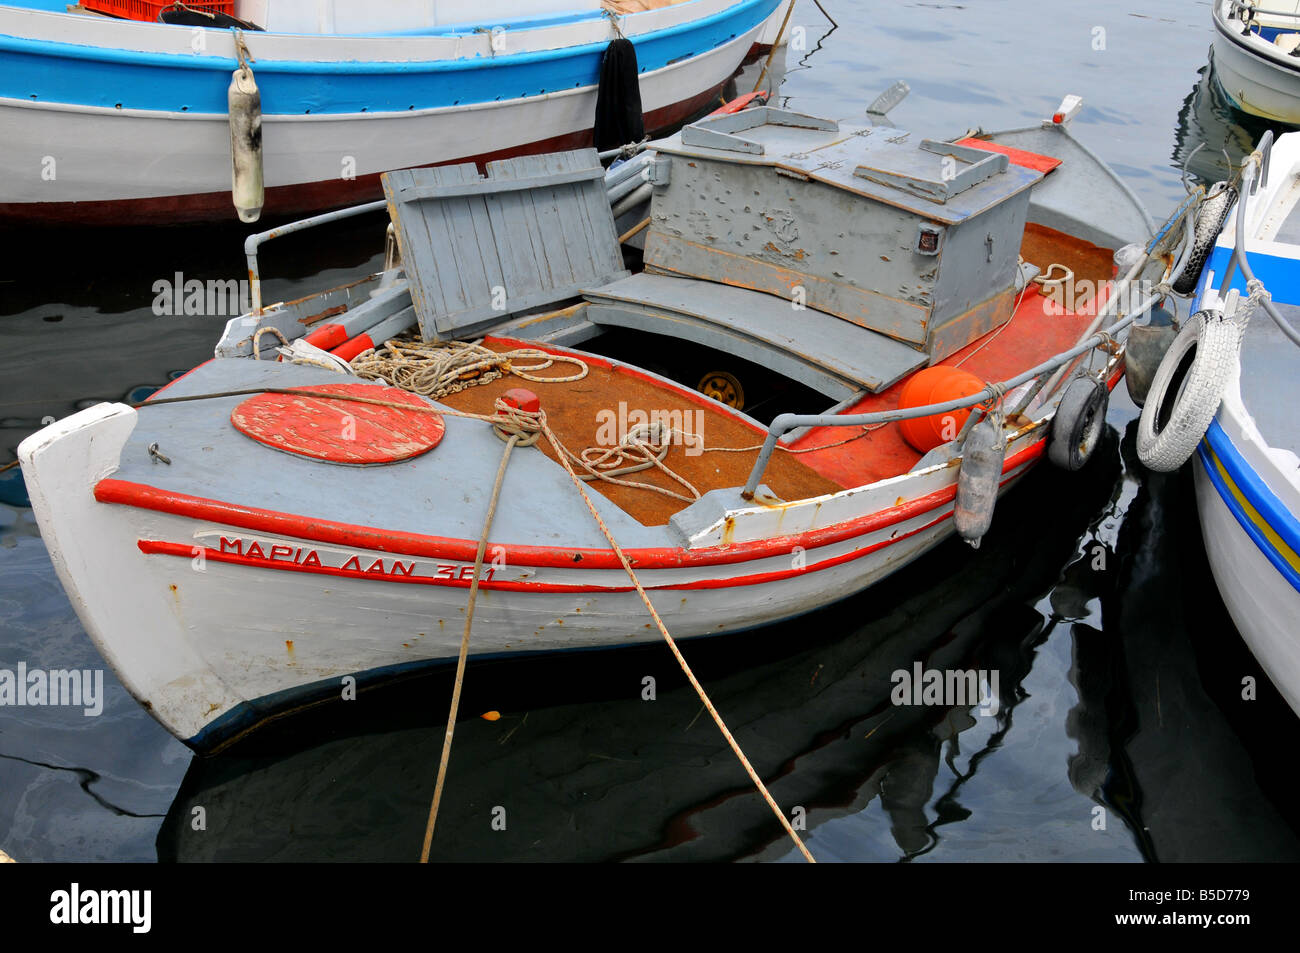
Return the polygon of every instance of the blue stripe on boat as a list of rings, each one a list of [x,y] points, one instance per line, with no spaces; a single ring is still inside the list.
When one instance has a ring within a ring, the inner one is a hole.
[[[265,116],[372,112],[386,113],[504,101],[596,85],[606,42],[542,51],[425,62],[269,61],[255,63]],[[110,49],[0,35],[0,97],[83,106],[225,115],[230,74],[237,65],[233,58]],[[713,15],[633,38],[641,72],[649,72],[710,51],[755,28],[772,14],[780,0],[742,0]]]
[[[1241,455],[1215,418],[1197,450],[1199,461],[1227,507],[1259,549],[1284,578],[1300,593],[1300,520],[1290,512]],[[1248,512],[1243,500],[1255,513]]]
[[[1300,259],[1248,251],[1247,259],[1254,274],[1272,292],[1274,303],[1300,305]],[[1206,272],[1213,271],[1215,283],[1220,283],[1229,265],[1232,249],[1215,245],[1206,268]],[[1246,292],[1245,283],[1240,270],[1235,268],[1231,288],[1235,288],[1244,296]],[[1220,289],[1220,294],[1226,293],[1226,289]]]

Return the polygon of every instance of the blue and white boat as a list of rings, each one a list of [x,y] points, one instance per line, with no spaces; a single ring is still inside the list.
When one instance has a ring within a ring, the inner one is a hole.
[[[1237,199],[1231,191],[1219,199],[1227,216],[1204,240],[1208,255],[1193,298],[1192,317],[1169,349],[1152,384],[1139,428],[1138,452],[1153,469],[1170,470],[1192,457],[1198,510],[1207,552],[1219,591],[1241,635],[1284,698],[1300,714],[1300,414],[1300,167],[1300,133],[1285,134],[1275,142],[1269,132],[1245,163]]]
[[[383,171],[571,149],[591,144],[602,56],[612,40],[624,35],[635,47],[645,128],[651,132],[681,123],[712,103],[780,9],[780,0],[403,0],[381,4],[352,0],[233,0],[233,16],[261,28],[235,31],[101,16],[58,0],[13,0],[0,7],[0,221],[74,223],[232,219],[230,88],[241,36],[260,91],[262,158],[267,213],[297,215],[379,198]]]

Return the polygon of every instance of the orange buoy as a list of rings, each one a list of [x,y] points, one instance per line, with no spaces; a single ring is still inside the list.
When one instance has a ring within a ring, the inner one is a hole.
[[[501,714],[495,710],[491,710],[481,714],[481,718],[488,721],[496,721],[501,718]]]
[[[985,388],[985,382],[972,373],[951,366],[937,365],[918,371],[905,383],[900,394],[899,409],[908,409],[952,400],[972,395]],[[970,414],[969,408],[904,420],[899,423],[901,434],[910,446],[922,453],[955,439]]]

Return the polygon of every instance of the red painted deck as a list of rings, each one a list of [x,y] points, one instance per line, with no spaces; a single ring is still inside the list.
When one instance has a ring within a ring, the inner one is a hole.
[[[976,138],[964,138],[956,142],[956,144],[1007,155],[1011,163],[1046,174],[1061,165],[1062,159],[1017,149],[990,141]]]

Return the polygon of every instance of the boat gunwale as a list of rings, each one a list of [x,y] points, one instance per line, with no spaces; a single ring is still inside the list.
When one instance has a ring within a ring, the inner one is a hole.
[[[99,503],[118,504],[318,542],[408,555],[463,560],[474,558],[478,541],[381,529],[268,510],[170,491],[140,483],[107,477],[96,482],[93,493]],[[794,545],[812,550],[897,524],[940,507],[956,497],[956,480],[927,494],[827,526],[789,534],[692,550],[682,547],[631,548],[623,550],[634,567],[646,569],[734,564],[789,553]],[[501,544],[508,564],[547,568],[619,569],[623,565],[612,549]],[[1002,468],[1004,476],[1039,458],[1047,448],[1045,437],[1007,457]],[[952,466],[943,464],[844,492],[855,493],[898,480],[918,477]],[[817,503],[820,497],[799,503]]]
[[[576,44],[571,43],[500,55],[469,54],[431,59],[358,59],[346,48],[339,50],[340,58],[331,60],[300,60],[262,56],[254,60],[258,72],[290,72],[300,69],[311,72],[404,72],[416,67],[436,69],[492,67],[604,50],[609,39]],[[0,31],[0,48],[32,55],[49,55],[122,62],[138,65],[231,70],[239,65],[235,56],[201,55],[188,46],[192,27],[184,27],[186,49],[139,49],[103,42],[82,43],[17,34]],[[251,30],[243,34],[250,53],[256,56],[259,47],[282,41],[297,45],[336,44],[344,47],[347,41],[365,41],[368,45],[401,47],[415,42],[437,40],[457,48],[462,40],[484,37],[483,28],[506,26],[505,22],[448,26],[448,32],[359,34],[301,34]],[[696,29],[706,28],[773,0],[718,0],[724,3],[711,13],[637,30],[641,23],[635,22],[622,33],[634,42],[665,38]],[[61,18],[55,24],[72,18],[99,26],[110,24],[110,29],[137,30],[153,28],[176,29],[176,25],[109,18],[87,18],[72,14],[0,4],[0,15],[7,10],[18,11],[20,16]],[[598,11],[592,15],[506,31],[524,42],[525,35],[589,24],[599,26],[608,18]],[[668,11],[689,11],[689,4],[705,0],[690,0],[667,7],[625,15],[623,19]],[[231,32],[225,29],[198,28],[221,36]],[[50,48],[55,52],[46,54],[42,48]]]

